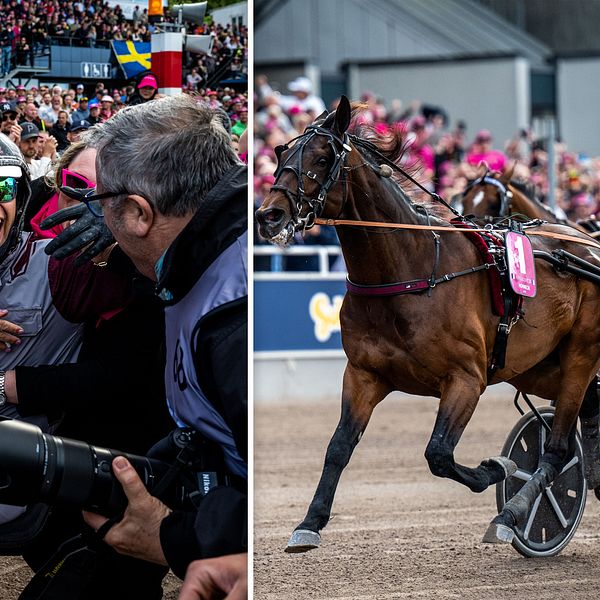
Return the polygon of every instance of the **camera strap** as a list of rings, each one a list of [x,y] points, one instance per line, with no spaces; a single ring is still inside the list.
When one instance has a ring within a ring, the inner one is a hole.
[[[190,467],[194,462],[197,455],[197,451],[195,442],[196,434],[192,429],[185,429],[177,431],[177,439],[176,443],[180,448],[175,459],[171,464],[164,476],[160,480],[153,490],[152,495],[160,500],[166,492],[179,476],[183,470]]]
[[[78,598],[96,571],[97,559],[97,552],[90,547],[89,541],[82,533],[63,543],[49,560],[35,574],[21,593],[18,600],[63,600],[67,598]]]
[[[209,442],[196,431],[190,428],[175,430],[171,436],[171,441],[179,450],[169,468],[152,491],[153,496],[161,500],[178,478],[185,472],[189,477],[192,473],[196,483],[197,491],[190,494],[189,498],[192,504],[197,508],[206,494],[214,487],[221,485],[239,487],[238,479],[242,482],[242,486],[246,486],[246,482],[237,477],[223,473],[215,461],[215,452],[222,453],[217,443]],[[232,480],[236,480],[234,484]]]
[[[124,516],[124,512],[120,513],[107,519],[107,521],[96,530],[95,535],[96,541],[100,541],[104,539],[110,529],[116,524],[122,520]]]

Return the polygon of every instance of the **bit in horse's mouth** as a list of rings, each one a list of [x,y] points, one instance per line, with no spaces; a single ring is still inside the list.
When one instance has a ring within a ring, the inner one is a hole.
[[[289,222],[285,227],[281,229],[279,233],[272,237],[271,237],[269,241],[274,244],[281,247],[286,247],[293,240],[294,230],[293,222]]]

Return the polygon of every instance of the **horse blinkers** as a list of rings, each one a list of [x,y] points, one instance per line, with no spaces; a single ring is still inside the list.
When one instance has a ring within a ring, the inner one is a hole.
[[[294,231],[302,231],[312,228],[324,209],[327,194],[337,181],[351,149],[348,136],[345,132],[342,140],[329,130],[314,125],[308,127],[302,135],[291,141],[299,140],[291,147],[292,153],[282,163],[282,155],[284,151],[290,149],[289,145],[278,146],[274,149],[278,162],[277,168],[274,174],[276,179],[270,190],[283,192],[290,203]],[[309,170],[305,172],[302,168],[302,161],[306,145],[317,135],[325,136],[334,156],[334,160],[323,182],[319,181],[318,176],[315,172]],[[277,183],[284,170],[289,170],[293,172],[297,181],[297,191],[293,192],[287,187]],[[319,185],[319,191],[316,197],[307,197],[303,183],[304,176]]]
[[[495,187],[497,191],[499,203],[498,217],[505,217],[510,215],[510,202],[512,198],[512,192],[499,180],[486,174],[478,179],[470,183],[464,191],[461,198],[464,199],[465,195],[474,187],[478,185],[491,185]]]

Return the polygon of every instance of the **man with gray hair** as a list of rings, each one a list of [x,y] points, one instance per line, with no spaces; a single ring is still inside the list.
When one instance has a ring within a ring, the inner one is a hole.
[[[126,108],[101,125],[91,129],[86,141],[97,150],[97,194],[90,191],[80,197],[96,215],[103,215],[105,223],[139,272],[157,282],[156,291],[165,303],[166,345],[165,385],[170,412],[179,427],[193,429],[203,440],[203,458],[214,464],[215,480],[202,488],[195,500],[196,511],[174,511],[148,493],[134,469],[123,456],[113,460],[113,470],[130,501],[121,521],[116,524],[97,514],[83,513],[90,526],[105,536],[104,541],[121,553],[168,566],[182,579],[189,563],[197,559],[247,553],[247,171],[231,147],[230,138],[215,112],[182,95]]]

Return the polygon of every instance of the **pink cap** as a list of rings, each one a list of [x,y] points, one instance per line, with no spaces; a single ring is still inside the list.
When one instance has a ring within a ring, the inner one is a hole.
[[[146,87],[150,87],[156,89],[158,88],[156,78],[151,75],[145,75],[140,82],[137,87],[139,88]]]

